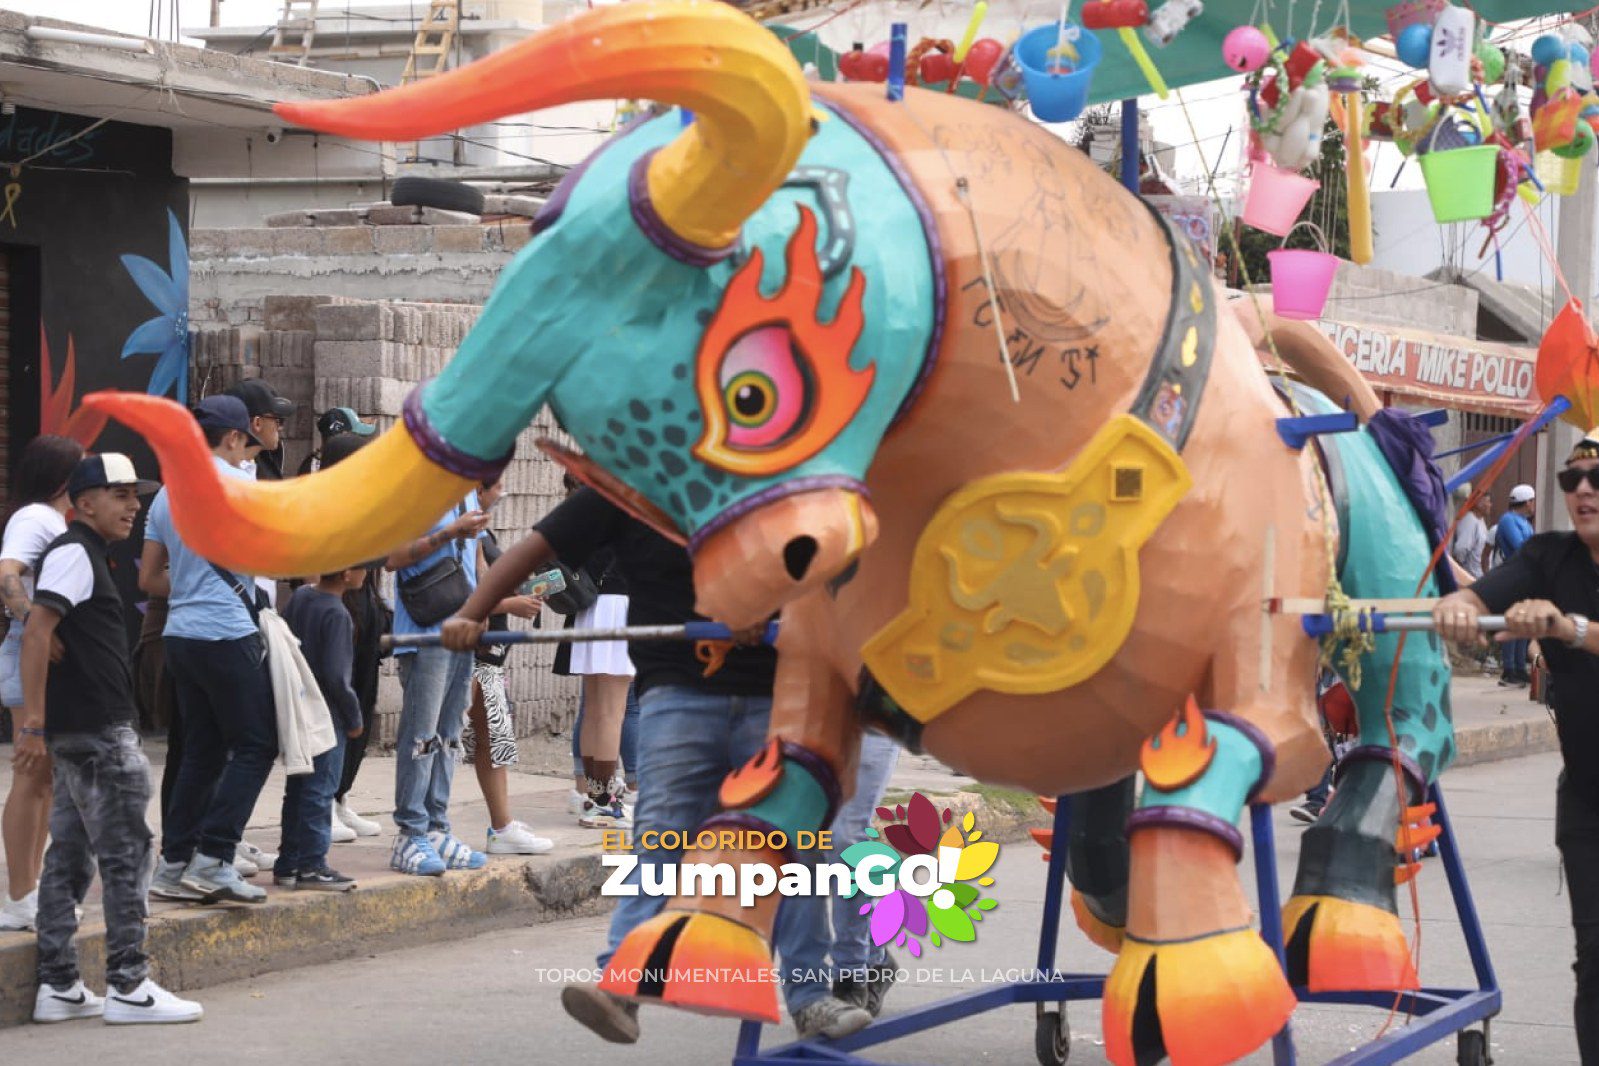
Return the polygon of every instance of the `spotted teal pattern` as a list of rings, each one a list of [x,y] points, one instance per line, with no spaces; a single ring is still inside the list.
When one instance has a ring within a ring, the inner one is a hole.
[[[837,116],[820,122],[792,178],[744,225],[739,254],[706,268],[682,263],[656,248],[633,223],[626,191],[633,162],[681,133],[680,117],[673,113],[635,127],[594,157],[572,185],[560,217],[515,256],[456,356],[424,394],[423,407],[435,432],[471,456],[502,457],[545,402],[587,455],[664,511],[689,536],[751,497],[806,477],[862,479],[883,434],[924,366],[935,317],[934,261],[915,205],[874,146]],[[723,290],[752,247],[763,250],[762,293],[769,298],[784,286],[787,244],[798,224],[802,205],[816,213],[824,281],[820,319],[831,322],[854,267],[865,273],[864,328],[849,357],[852,369],[876,365],[873,385],[856,417],[818,454],[770,477],[740,477],[701,462],[690,453],[705,428],[692,372],[701,334],[720,304]]]

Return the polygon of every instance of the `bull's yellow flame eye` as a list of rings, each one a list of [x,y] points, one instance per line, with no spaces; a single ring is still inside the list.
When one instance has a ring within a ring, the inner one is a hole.
[[[736,427],[759,428],[771,419],[777,408],[777,389],[771,378],[762,372],[750,370],[742,372],[733,377],[724,390],[724,399],[730,419]]]
[[[787,470],[817,454],[843,430],[863,405],[875,376],[875,367],[852,370],[848,358],[863,329],[864,274],[855,269],[832,322],[823,325],[817,318],[824,283],[815,248],[818,227],[812,212],[800,207],[800,223],[787,248],[788,275],[781,292],[767,300],[759,290],[764,257],[758,248],[729,282],[720,307],[703,336],[696,359],[696,386],[706,430],[694,449],[694,456],[711,465],[746,476],[772,475]]]

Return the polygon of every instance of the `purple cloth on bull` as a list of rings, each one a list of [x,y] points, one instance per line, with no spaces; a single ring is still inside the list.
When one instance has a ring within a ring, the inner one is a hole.
[[[1449,496],[1442,473],[1432,458],[1434,443],[1429,426],[1412,415],[1394,408],[1385,408],[1371,417],[1366,428],[1393,470],[1422,523],[1430,546],[1436,549],[1450,528]],[[1446,553],[1435,571],[1441,593],[1448,594],[1458,587]]]

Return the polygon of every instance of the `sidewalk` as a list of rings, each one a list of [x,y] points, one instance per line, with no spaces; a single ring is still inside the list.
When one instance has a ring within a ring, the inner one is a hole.
[[[253,881],[267,889],[268,902],[255,906],[199,906],[151,901],[150,951],[158,980],[173,990],[194,989],[272,971],[570,917],[603,913],[611,905],[597,894],[605,875],[600,863],[600,831],[579,828],[566,806],[571,783],[567,778],[511,773],[510,786],[514,815],[557,843],[549,856],[492,858],[486,870],[425,879],[392,873],[386,866],[392,841],[393,758],[371,757],[364,764],[351,800],[358,811],[384,824],[384,835],[332,847],[329,863],[361,884],[349,894],[298,893],[273,887],[268,870]],[[1501,688],[1490,678],[1456,677],[1454,707],[1460,766],[1555,749],[1554,728],[1543,707],[1528,700],[1525,688]],[[925,756],[904,755],[890,785],[889,803],[919,789],[960,810],[975,809],[988,838],[1003,842],[1024,839],[1028,824],[1045,824],[1041,810],[1024,794],[972,783]],[[34,934],[0,933],[0,1027],[25,1022],[33,1004]],[[471,766],[458,767],[452,816],[458,837],[481,848],[488,818]],[[250,821],[245,837],[268,851],[276,851],[284,777],[275,770]],[[86,980],[95,987],[103,983],[103,942],[96,881],[79,938]],[[0,796],[10,791],[10,747],[0,745]],[[153,741],[145,744],[158,786],[166,745]],[[159,817],[153,801],[149,819],[159,833]]]

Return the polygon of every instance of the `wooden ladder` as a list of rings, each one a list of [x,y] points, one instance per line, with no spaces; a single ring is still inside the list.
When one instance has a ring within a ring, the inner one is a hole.
[[[318,0],[285,0],[283,12],[275,29],[273,38],[268,50],[268,56],[279,57],[297,54],[296,64],[300,66],[307,65],[315,37],[315,31],[318,14]],[[298,32],[299,40],[293,43],[286,40],[286,36]]]
[[[427,79],[442,73],[448,68],[450,55],[454,47],[460,19],[459,0],[430,0],[429,8],[417,27],[417,33],[402,74],[400,84],[404,85]],[[419,142],[396,142],[394,148],[396,162],[417,162],[419,154]]]

